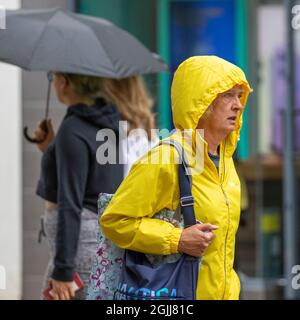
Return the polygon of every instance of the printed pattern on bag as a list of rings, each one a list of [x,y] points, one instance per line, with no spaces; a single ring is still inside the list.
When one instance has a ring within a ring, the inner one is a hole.
[[[116,246],[108,239],[104,235],[99,227],[97,251],[93,260],[87,297],[88,300],[114,300],[114,295],[118,288],[119,281],[123,260],[124,250]],[[168,222],[179,228],[184,228],[183,218],[180,212],[164,209],[154,215],[154,218],[160,219]],[[182,256],[179,254],[174,254],[166,256],[146,254],[146,256],[150,263],[156,267],[162,264],[176,262]],[[112,194],[100,193],[98,200],[98,217],[100,218],[113,196]],[[166,288],[163,288],[154,292],[150,292],[150,295],[154,294],[157,297],[166,293]],[[148,292],[146,288],[140,288],[140,294]],[[174,291],[167,295],[174,296]]]

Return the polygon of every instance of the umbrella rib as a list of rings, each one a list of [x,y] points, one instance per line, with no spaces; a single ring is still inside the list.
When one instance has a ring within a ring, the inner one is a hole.
[[[98,39],[98,37],[100,37],[100,33],[98,33],[94,30],[92,26],[85,23],[85,21],[83,17],[80,17],[79,20],[81,20],[82,25],[83,24],[91,30],[96,37]],[[112,67],[113,67],[113,71],[115,71],[115,65],[111,59],[111,58],[106,49],[103,45],[102,47],[101,47],[106,54],[107,57],[110,62]],[[73,12],[65,12],[67,15],[74,19],[75,15]],[[98,40],[98,44],[100,47],[100,41]],[[93,18],[92,16],[91,18]]]
[[[106,54],[107,57],[109,61],[110,61],[114,71],[115,71],[115,65],[112,61],[111,58],[106,49],[103,45],[102,47],[101,47]],[[92,29],[92,31],[96,37],[97,39],[99,35],[100,38],[100,32],[98,35],[95,31],[90,25],[87,25],[87,26],[91,31]],[[100,46],[100,41],[98,41],[98,45]]]
[[[32,52],[31,56],[29,60],[29,70],[31,67],[31,65],[33,57],[36,51],[40,41],[44,34],[49,23],[54,16],[57,12],[57,9],[53,14],[51,18],[47,21],[39,38],[35,47]],[[49,71],[51,70],[46,70]]]

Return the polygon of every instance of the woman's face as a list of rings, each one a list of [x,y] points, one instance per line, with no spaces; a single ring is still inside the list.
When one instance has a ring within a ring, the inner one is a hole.
[[[199,125],[205,129],[209,129],[212,133],[221,134],[226,136],[230,133],[235,130],[236,125],[236,121],[238,121],[239,115],[243,108],[241,101],[245,93],[243,86],[237,85],[231,89],[223,93],[219,94],[212,104],[211,109],[208,113],[207,117],[204,117],[203,121],[200,120]]]

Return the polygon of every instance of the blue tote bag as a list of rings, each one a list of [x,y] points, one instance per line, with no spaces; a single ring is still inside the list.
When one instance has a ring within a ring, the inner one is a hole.
[[[114,296],[115,300],[196,300],[196,291],[199,267],[201,259],[184,254],[180,255],[179,259],[173,262],[156,265],[150,262],[146,254],[139,252],[129,250],[125,250],[120,278]],[[177,150],[180,156],[180,163],[178,167],[179,173],[180,199],[181,214],[183,215],[184,225],[185,228],[195,224],[196,222],[194,211],[194,200],[191,191],[192,182],[191,177],[188,173],[187,166],[182,148],[180,144],[174,141],[165,141],[161,143],[173,145]]]

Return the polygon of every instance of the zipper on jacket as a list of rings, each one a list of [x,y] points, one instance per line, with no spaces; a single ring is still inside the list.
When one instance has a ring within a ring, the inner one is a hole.
[[[224,269],[225,279],[224,290],[222,299],[224,299],[225,294],[226,290],[226,279],[227,275],[226,266],[226,259],[227,255],[226,250],[228,234],[229,230],[230,220],[229,203],[228,197],[227,196],[222,186],[222,190],[225,198],[228,214],[228,222],[226,234],[225,238],[224,249]]]
[[[229,204],[230,206],[229,200],[223,188],[223,185],[225,177],[225,152],[227,139],[225,139],[223,153],[222,157],[223,167],[222,174],[219,176],[218,170],[216,168],[213,162],[208,155],[208,158],[214,168],[219,180],[220,186],[224,196],[227,209],[228,217],[227,215],[228,221],[227,229],[226,233],[224,247],[224,276],[225,282],[224,289],[222,297],[223,300],[225,295],[226,289],[226,280],[227,276],[226,265],[226,247],[229,229],[230,221],[230,217]]]
[[[223,190],[223,186],[225,175],[225,155],[226,141],[225,139],[223,154],[223,175],[221,181],[221,188],[224,195],[227,208],[228,216],[227,215],[228,221],[227,229],[226,233],[224,247],[224,280],[225,278],[224,285],[224,289],[222,299],[224,299],[226,291],[226,280],[227,276],[226,265],[226,255],[227,249],[226,251],[228,232],[229,232],[230,218],[229,204],[229,200],[224,189]]]

